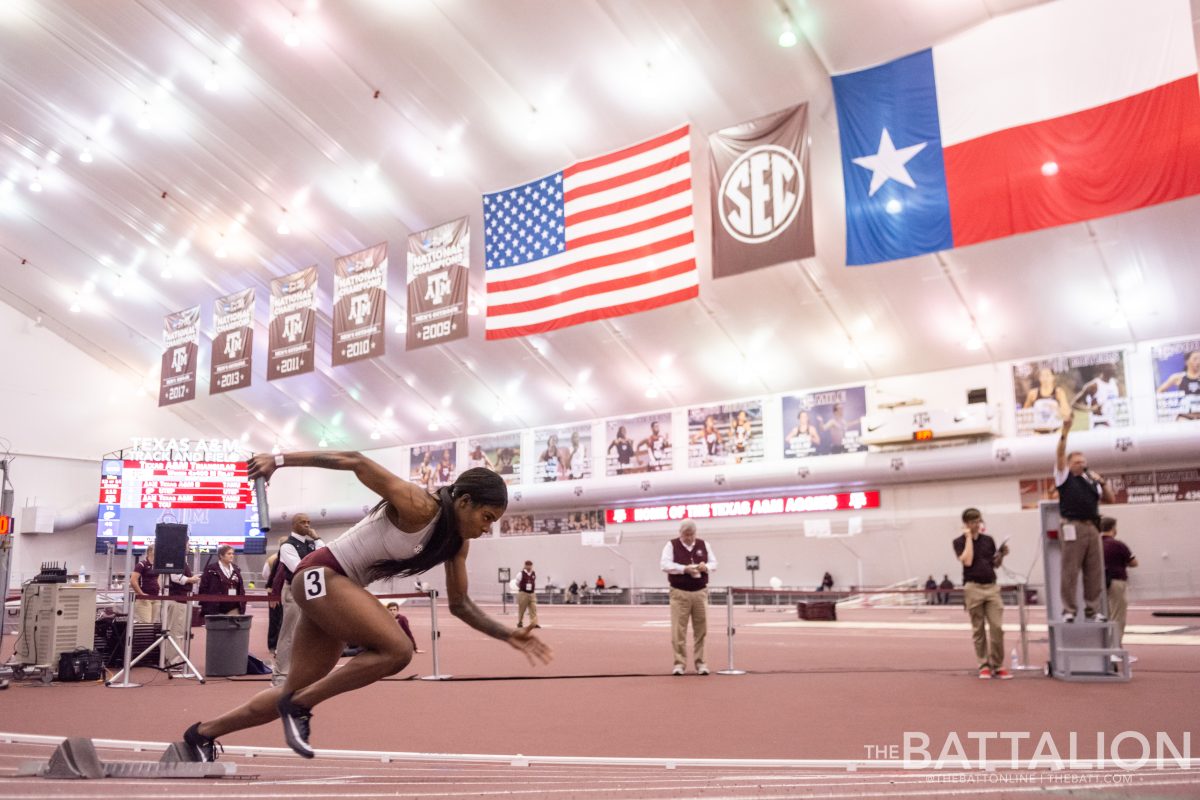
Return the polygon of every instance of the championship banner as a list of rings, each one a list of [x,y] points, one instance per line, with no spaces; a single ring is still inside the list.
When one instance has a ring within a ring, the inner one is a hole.
[[[212,344],[210,374],[210,395],[250,386],[253,346],[253,314],[255,302],[255,288],[249,288],[214,300],[214,322],[215,334]]]
[[[521,432],[506,433],[469,439],[468,445],[467,468],[485,467],[502,476],[506,484],[517,484],[521,482]]]
[[[752,401],[709,406],[688,408],[688,467],[694,467],[763,461],[762,401]]]
[[[466,337],[468,332],[466,310],[468,298],[469,238],[469,222],[467,216],[408,236],[407,273],[407,312],[408,316],[406,349],[410,350]]]
[[[865,451],[868,447],[862,441],[862,420],[866,413],[866,394],[864,385],[783,397],[782,406],[782,422],[784,430],[784,457],[789,459],[820,455]]]
[[[1166,343],[1151,348],[1156,396],[1156,406],[1158,423],[1200,419],[1200,338]]]
[[[534,430],[535,451],[534,482],[551,482],[592,478],[591,455],[591,424],[577,425]]]
[[[605,453],[606,475],[610,476],[655,471],[672,470],[671,419],[670,411],[652,414],[606,420],[606,439],[608,443]]]
[[[194,400],[198,361],[199,323],[200,307],[196,306],[164,316],[164,352],[161,360],[159,406],[169,405]]]
[[[815,255],[809,174],[808,103],[802,104],[718,131],[709,136],[711,186],[720,188],[711,194],[713,277],[720,278]]]
[[[1074,415],[1073,428],[1077,431],[1101,427],[1126,427],[1132,424],[1123,351],[1115,350],[1061,356],[1013,364],[1017,432],[1019,436],[1059,432],[1067,415]]]
[[[315,350],[317,267],[313,265],[291,274],[271,281],[267,379],[272,380],[313,371],[315,367]]]
[[[337,366],[384,355],[386,325],[385,318],[387,279],[387,242],[335,259],[334,269],[332,365]]]
[[[442,487],[451,485],[458,475],[456,456],[457,452],[456,443],[452,440],[441,442],[413,446],[410,450],[410,480],[416,483],[429,492],[435,492]]]

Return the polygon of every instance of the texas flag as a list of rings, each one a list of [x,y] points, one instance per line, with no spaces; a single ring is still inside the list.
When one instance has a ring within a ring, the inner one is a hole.
[[[988,21],[942,45],[867,70],[833,77],[840,133],[847,211],[847,264],[860,265],[908,257],[1029,231],[1109,215],[1200,193],[1200,87],[1188,0],[1059,0]]]

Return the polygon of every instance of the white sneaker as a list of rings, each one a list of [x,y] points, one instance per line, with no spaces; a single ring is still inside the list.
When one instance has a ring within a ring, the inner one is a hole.
[[[684,675],[684,667],[681,665],[675,665],[672,670],[672,676],[680,676]]]
[[[1076,618],[1074,613],[1067,612],[1063,614],[1063,622],[1068,623],[1074,623]]]
[[[1096,622],[1103,623],[1108,621],[1108,617],[1106,615],[1097,613],[1099,614],[1094,615],[1093,620]]]
[[[706,675],[710,674],[710,670],[705,663],[702,662],[696,665],[696,671],[698,675]]]
[[[1129,655],[1127,660],[1131,663],[1133,663],[1138,661],[1138,657],[1137,657],[1133,655]]]

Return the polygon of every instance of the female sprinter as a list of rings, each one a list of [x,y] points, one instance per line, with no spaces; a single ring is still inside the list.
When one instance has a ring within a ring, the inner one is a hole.
[[[309,759],[315,754],[309,743],[311,710],[324,699],[368,685],[403,669],[412,659],[413,645],[380,602],[363,587],[385,577],[418,575],[444,562],[450,612],[470,626],[523,652],[531,663],[551,661],[551,650],[527,629],[512,629],[485,615],[469,597],[466,564],[470,540],[485,534],[507,508],[507,488],[498,474],[479,468],[465,470],[454,483],[431,495],[359,453],[300,452],[274,456],[257,454],[248,463],[248,479],[270,478],[279,467],[314,467],[353,471],[360,482],[383,499],[365,518],[327,546],[300,561],[290,588],[301,616],[295,630],[292,662],[285,685],[260,692],[243,705],[215,719],[194,724],[183,734],[188,753],[195,761],[214,761],[216,737],[282,718],[287,744],[298,754]],[[334,670],[347,640],[366,648],[340,669]]]

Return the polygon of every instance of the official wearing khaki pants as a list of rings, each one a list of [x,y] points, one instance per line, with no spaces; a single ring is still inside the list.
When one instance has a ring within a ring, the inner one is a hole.
[[[528,612],[530,619],[530,626],[538,627],[537,602],[535,592],[518,591],[517,595],[518,615],[518,627],[522,626],[524,618]]]
[[[688,624],[690,619],[693,633],[693,652],[694,662],[698,670],[705,663],[705,644],[707,629],[707,614],[708,592],[707,588],[694,591],[687,591],[675,588],[670,588],[670,601],[674,666],[682,668],[686,667],[686,643]]]
[[[1003,604],[1000,589],[997,583],[984,584],[967,581],[964,585],[964,603],[971,622],[973,638],[977,659],[980,664],[988,664],[994,669],[1002,668],[1004,655],[1004,638],[1002,625],[1003,613]]]

